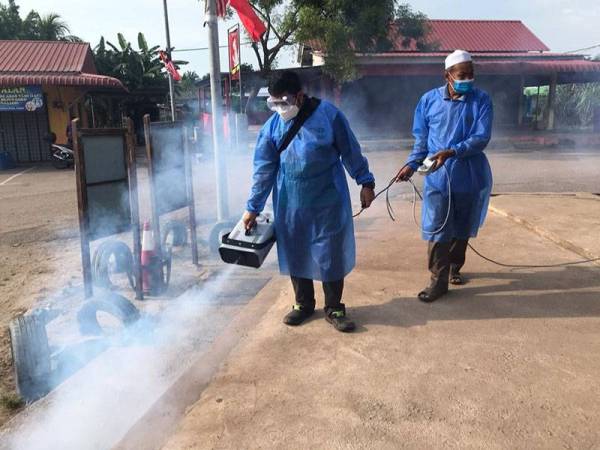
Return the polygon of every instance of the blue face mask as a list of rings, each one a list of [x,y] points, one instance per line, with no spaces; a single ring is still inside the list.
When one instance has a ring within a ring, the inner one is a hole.
[[[468,80],[453,80],[453,88],[456,93],[463,95],[468,93],[472,91],[474,83],[474,79],[470,79]]]

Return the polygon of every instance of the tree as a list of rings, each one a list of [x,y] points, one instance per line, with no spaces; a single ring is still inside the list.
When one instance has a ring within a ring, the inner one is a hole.
[[[565,126],[578,128],[587,127],[592,124],[595,109],[600,108],[600,83],[586,83],[584,84],[574,84],[560,85],[557,89],[556,112],[557,122]]]
[[[267,80],[277,63],[277,58],[284,48],[295,45],[312,43],[319,46],[325,57],[325,65],[324,70],[340,83],[356,78],[355,62],[357,52],[385,51],[392,48],[392,39],[400,36],[400,44],[407,48],[414,45],[417,49],[426,50],[435,48],[435,43],[427,43],[429,28],[424,14],[413,11],[408,4],[400,4],[395,0],[252,0],[251,4],[268,29],[260,40],[252,45],[258,64],[258,71],[263,80]],[[252,86],[251,97],[255,96],[260,85]]]
[[[299,25],[298,18],[300,10],[300,6],[296,0],[292,0],[287,2],[283,0],[257,0],[251,2],[253,7],[265,24],[267,29],[265,33],[261,36],[260,41],[256,43],[252,43],[252,47],[256,56],[260,74],[265,78],[269,76],[276,63],[277,58],[282,49],[295,43],[294,36]],[[270,42],[275,44],[270,46]]]
[[[422,51],[433,50],[437,44],[426,41],[430,30],[427,20],[427,16],[419,12],[414,12],[409,4],[398,4],[396,0],[328,0],[324,2],[308,0],[300,10],[299,29],[296,34],[298,42],[312,42],[319,46],[325,60],[324,70],[339,82],[349,81],[356,77],[355,62],[357,53],[385,52],[392,50],[395,41],[405,48],[415,48]]]
[[[23,21],[22,20],[19,13],[19,7],[14,0],[8,0],[8,5],[0,4],[0,39],[11,40],[19,38],[21,34]]]
[[[55,13],[49,13],[39,17],[38,28],[38,33],[37,38],[41,40],[47,40],[52,41],[57,40],[62,41],[81,42],[81,39],[70,34],[70,30],[65,21],[61,19],[61,16]]]
[[[57,14],[52,12],[41,16],[37,11],[31,10],[28,14],[25,19],[21,18],[18,5],[12,0],[8,0],[8,7],[0,3],[0,39],[6,39],[10,40],[21,39],[38,40],[82,42],[79,38],[70,34],[70,30],[66,22]]]
[[[99,43],[94,49],[96,64],[99,73],[120,79],[130,91],[157,90],[168,90],[168,78],[163,69],[163,65],[159,58],[158,52],[159,46],[149,46],[143,33],[139,32],[137,39],[138,50],[134,49],[131,43],[126,39],[122,33],[117,33],[117,44],[113,44],[102,37]],[[178,66],[188,64],[184,61],[173,61]]]
[[[392,47],[392,40],[398,39],[404,48],[413,47],[423,51],[435,49],[436,44],[426,41],[430,30],[427,21],[427,16],[422,13],[413,11],[409,4],[400,4],[395,0],[256,0],[251,2],[253,7],[265,23],[267,30],[258,43],[252,44],[261,75],[266,79],[275,66],[277,59],[282,49],[290,45],[311,43],[318,44],[325,57],[325,70],[340,82],[355,78],[355,56],[357,52],[389,51]]]
[[[187,71],[182,74],[182,79],[179,86],[178,98],[189,98],[196,97],[197,93],[197,89],[196,84],[200,79],[199,75],[193,71]]]

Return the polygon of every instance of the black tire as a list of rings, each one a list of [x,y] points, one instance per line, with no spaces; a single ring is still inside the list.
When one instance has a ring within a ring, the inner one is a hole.
[[[54,168],[61,170],[66,169],[69,167],[69,163],[59,159],[52,157],[52,164]]]
[[[92,274],[94,284],[100,287],[108,289],[114,289],[115,287],[111,281],[110,277],[109,264],[110,258],[114,257],[116,264],[115,273],[124,273],[127,275],[131,288],[135,290],[134,263],[134,259],[132,253],[127,245],[121,241],[112,239],[103,242],[98,246],[94,253],[92,260]]]
[[[33,315],[22,315],[12,320],[9,325],[9,330],[11,345],[11,349],[17,389],[22,398],[28,402],[34,401],[50,392],[51,368],[50,350],[45,325],[45,320],[41,317]]]
[[[113,292],[107,292],[102,294],[95,296],[85,302],[78,312],[77,317],[81,334],[86,336],[93,335],[103,335],[104,331],[98,321],[97,312],[105,312],[115,317],[125,326],[129,326],[137,321],[140,316],[139,310],[126,298]]]
[[[168,222],[161,228],[162,236],[161,244],[162,242],[162,248],[165,248],[168,240],[171,235],[172,237],[172,247],[183,247],[187,245],[188,237],[187,227],[181,221],[173,220]]]
[[[212,229],[210,233],[209,240],[209,245],[211,253],[217,255],[219,252],[219,248],[221,244],[221,239],[224,234],[231,232],[236,225],[236,223],[230,222],[222,222],[216,224]]]

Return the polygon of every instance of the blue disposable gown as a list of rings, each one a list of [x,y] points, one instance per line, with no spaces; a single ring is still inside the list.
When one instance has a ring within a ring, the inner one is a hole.
[[[259,135],[254,157],[253,187],[247,205],[247,211],[259,213],[264,209],[267,198],[272,190],[280,273],[302,278],[324,281],[337,281],[343,279],[355,266],[355,246],[351,202],[344,167],[358,184],[374,182],[367,160],[362,154],[360,147],[344,115],[332,104],[322,101],[281,156],[277,151],[285,133],[291,127],[292,121],[285,122],[275,113],[264,125]]]
[[[416,141],[412,152],[408,159],[409,165],[415,170],[419,165],[416,161],[420,161],[445,149],[455,149],[456,156],[448,159],[445,165],[451,181],[451,207],[448,223],[440,233],[431,234],[443,225],[448,209],[448,190],[446,173],[442,168],[425,177],[422,217],[423,239],[441,242],[447,242],[453,239],[465,239],[476,236],[479,228],[484,222],[487,212],[492,185],[492,174],[487,158],[483,152],[491,137],[493,114],[492,102],[488,94],[476,88],[461,99],[453,101],[449,99],[446,86],[429,91],[423,96],[417,106],[414,119],[413,132]]]

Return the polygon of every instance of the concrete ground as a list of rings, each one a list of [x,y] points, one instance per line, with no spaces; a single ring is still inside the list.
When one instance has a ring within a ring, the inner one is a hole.
[[[600,280],[597,266],[585,265],[554,269],[519,270],[499,268],[469,253],[465,273],[469,282],[434,304],[421,304],[414,296],[426,284],[425,247],[407,217],[407,203],[396,206],[403,219],[393,225],[385,216],[381,203],[358,221],[358,267],[348,279],[345,300],[350,315],[359,323],[358,333],[345,335],[334,331],[320,312],[306,325],[291,329],[280,322],[292,304],[291,289],[285,278],[268,288],[277,291],[276,301],[240,341],[207,388],[197,398],[163,446],[154,440],[151,447],[168,449],[219,448],[597,448],[600,444],[600,417],[596,411],[600,396],[600,339]],[[492,213],[480,237],[472,242],[480,252],[506,263],[541,264],[571,261],[579,257],[505,217]],[[599,207],[598,197],[573,208],[567,205],[563,211],[585,215],[592,223],[567,223],[552,230],[566,239],[578,233],[597,241],[600,216],[587,214],[589,206]],[[529,211],[546,217],[546,204],[528,196]],[[511,199],[501,199],[502,206],[512,209]],[[568,197],[562,204],[571,205]]]

